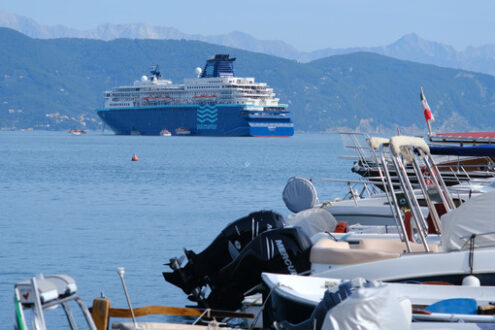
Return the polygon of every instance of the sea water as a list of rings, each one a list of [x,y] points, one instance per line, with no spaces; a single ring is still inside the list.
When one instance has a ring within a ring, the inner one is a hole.
[[[107,133],[92,133],[76,136],[61,132],[0,132],[0,292],[2,325],[13,323],[13,287],[16,282],[29,279],[36,274],[68,274],[76,280],[79,294],[90,307],[93,299],[104,293],[114,307],[128,307],[116,267],[125,267],[125,278],[133,306],[155,305],[184,306],[190,303],[180,289],[164,281],[162,271],[170,270],[164,265],[172,257],[181,255],[184,247],[199,252],[207,246],[227,224],[256,210],[267,209],[286,215],[290,213],[284,205],[281,195],[288,178],[293,176],[310,177],[357,178],[350,171],[352,161],[340,159],[343,149],[339,136],[331,134],[298,134],[290,138],[151,137],[137,136],[117,136]],[[346,189],[343,183],[316,183],[320,200],[342,197]],[[134,153],[139,161],[130,161]]]

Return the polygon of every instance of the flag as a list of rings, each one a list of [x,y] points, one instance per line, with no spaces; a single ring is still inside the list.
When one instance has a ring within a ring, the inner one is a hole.
[[[421,90],[420,96],[422,104],[424,111],[424,116],[427,123],[429,123],[429,121],[435,121],[435,119],[431,111],[423,92],[422,87]]]

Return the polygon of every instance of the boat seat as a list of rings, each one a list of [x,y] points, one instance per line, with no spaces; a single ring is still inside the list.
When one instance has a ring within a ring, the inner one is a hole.
[[[398,252],[390,252],[378,250],[356,249],[350,249],[348,242],[337,242],[328,238],[322,238],[311,248],[310,257],[311,263],[320,264],[332,264],[337,265],[356,264],[369,262],[386,259],[397,258],[402,254]]]
[[[373,239],[369,238],[360,240],[359,245],[359,249],[368,250],[372,250],[388,252],[404,253],[407,251],[405,243],[399,240],[393,239]],[[410,242],[411,252],[425,252],[424,247],[422,244]],[[428,244],[431,252],[438,252],[438,244]]]

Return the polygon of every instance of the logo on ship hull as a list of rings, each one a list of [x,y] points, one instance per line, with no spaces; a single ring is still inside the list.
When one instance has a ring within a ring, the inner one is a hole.
[[[217,129],[218,111],[219,110],[215,107],[217,106],[207,105],[202,105],[198,108],[197,113],[197,128],[198,130],[203,129]]]

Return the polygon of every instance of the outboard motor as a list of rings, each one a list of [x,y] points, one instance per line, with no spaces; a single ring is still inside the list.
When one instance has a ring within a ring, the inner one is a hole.
[[[310,270],[309,256],[312,243],[307,235],[298,227],[287,227],[265,232],[254,239],[245,247],[237,258],[217,272],[209,277],[208,282],[211,292],[206,299],[198,299],[199,305],[211,308],[233,310],[240,308],[246,292],[252,294],[257,292],[254,288],[262,282],[261,277],[262,272],[269,272],[287,274],[301,274]],[[191,301],[196,297],[190,297]]]
[[[283,216],[275,212],[262,210],[250,214],[229,224],[204,251],[198,254],[190,250],[184,250],[188,261],[185,267],[181,268],[182,259],[173,257],[168,265],[172,268],[173,272],[162,272],[165,280],[181,288],[186,294],[190,294],[196,289],[205,285],[207,280],[213,277],[218,273],[220,269],[228,264],[238,257],[247,244],[264,232],[272,229],[283,228],[285,224]]]

